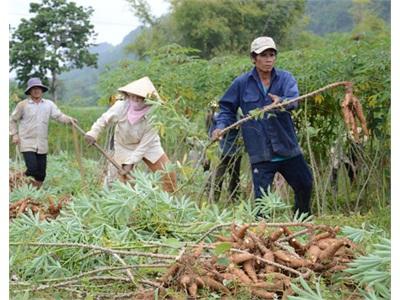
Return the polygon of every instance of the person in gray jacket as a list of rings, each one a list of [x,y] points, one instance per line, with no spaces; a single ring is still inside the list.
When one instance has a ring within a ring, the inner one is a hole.
[[[10,118],[9,129],[9,133],[12,138],[12,143],[18,145],[19,149],[23,156],[27,168],[25,175],[33,178],[32,185],[38,188],[42,185],[46,176],[48,145],[48,131],[49,119],[51,118],[61,123],[70,124],[77,120],[62,113],[53,101],[42,98],[43,94],[49,88],[42,84],[40,78],[31,78],[28,82],[25,92],[28,98],[18,103]]]

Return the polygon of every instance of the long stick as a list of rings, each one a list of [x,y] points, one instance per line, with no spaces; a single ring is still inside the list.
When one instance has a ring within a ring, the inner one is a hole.
[[[287,105],[316,95],[326,90],[342,85],[347,86],[350,82],[348,81],[344,81],[340,82],[337,82],[333,83],[321,88],[309,93],[302,96],[297,97],[288,101],[285,101],[264,106],[260,111],[261,112],[265,112],[269,111],[273,109],[281,108],[287,106]],[[251,115],[247,115],[247,116],[243,118],[229,126],[225,128],[220,132],[219,136],[223,136],[226,132],[236,127],[249,120],[254,118],[255,116]],[[213,140],[211,143],[215,142],[217,140]]]
[[[112,163],[119,171],[123,172],[125,171],[112,157],[108,155],[104,149],[96,142],[93,144],[92,145],[100,151],[106,159]],[[86,134],[84,130],[81,128],[74,122],[72,122],[72,126],[73,126],[83,135],[85,135]],[[128,174],[125,175],[130,179],[134,179],[133,176],[128,173]]]
[[[321,214],[321,206],[319,190],[319,176],[317,176],[317,169],[315,159],[312,151],[309,132],[310,131],[306,130],[306,138],[310,161],[313,174],[314,174],[313,178],[316,194],[315,192],[317,203],[317,213],[319,217]],[[305,123],[307,129],[307,101],[305,101]]]
[[[325,91],[326,90],[340,86],[346,86],[352,83],[349,81],[343,81],[339,82],[336,82],[328,85],[309,93],[290,100],[272,104],[264,106],[260,111],[260,113],[269,111],[275,109],[284,107],[292,103],[303,100],[309,97],[312,97]],[[222,137],[225,133],[234,128],[239,126],[256,117],[253,115],[247,115],[247,116],[225,128],[219,133],[218,137]],[[201,161],[203,161],[205,157],[207,149],[214,143],[218,141],[218,138],[209,141],[205,146],[195,167],[195,171],[199,169]],[[182,189],[192,181],[196,173],[194,171],[190,178],[176,190],[173,194],[175,194]]]
[[[106,272],[118,270],[122,270],[130,268],[134,269],[145,268],[167,268],[171,265],[169,264],[140,264],[136,265],[130,265],[111,267],[103,267],[92,270],[72,276],[68,277],[62,277],[47,279],[41,280],[38,282],[42,283],[45,282],[52,283],[50,282],[65,281],[70,280],[77,279],[102,272]],[[12,282],[9,284],[14,285],[21,285],[21,283],[14,283]]]
[[[127,264],[125,262],[118,254],[114,253],[112,255],[120,262],[121,262],[123,266],[127,266]],[[135,280],[132,274],[132,273],[128,267],[126,270],[125,270],[128,276],[132,282],[133,283],[135,284]]]
[[[126,256],[133,256],[148,257],[162,259],[174,259],[177,257],[173,255],[141,252],[135,251],[128,251],[116,250],[109,248],[89,244],[77,243],[46,243],[24,242],[10,242],[9,245],[16,246],[25,246],[42,247],[75,248],[79,248],[97,250],[113,255],[114,254],[118,254]]]
[[[76,128],[74,125],[72,128],[74,147],[75,149],[76,159],[78,163],[83,187],[85,187],[85,182],[84,171],[81,158],[81,153],[79,145],[78,137],[77,133]]]

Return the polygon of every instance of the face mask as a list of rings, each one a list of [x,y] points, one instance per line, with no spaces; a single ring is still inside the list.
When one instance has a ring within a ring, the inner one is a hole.
[[[149,105],[146,105],[144,101],[137,102],[135,101],[130,101],[129,104],[128,112],[127,113],[127,117],[130,124],[134,124],[137,122],[149,111],[150,107]]]

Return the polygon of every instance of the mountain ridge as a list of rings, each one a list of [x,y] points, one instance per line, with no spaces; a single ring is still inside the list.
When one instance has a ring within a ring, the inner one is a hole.
[[[89,48],[89,52],[98,54],[97,68],[89,67],[85,67],[81,69],[74,69],[60,74],[59,90],[60,98],[64,103],[76,103],[80,105],[91,105],[96,103],[100,96],[96,88],[100,73],[104,71],[107,66],[113,68],[113,65],[117,65],[121,60],[125,59],[136,60],[136,55],[125,52],[125,47],[133,42],[139,34],[141,30],[141,27],[137,27],[125,36],[120,44],[114,46],[110,43],[104,42],[95,45]]]

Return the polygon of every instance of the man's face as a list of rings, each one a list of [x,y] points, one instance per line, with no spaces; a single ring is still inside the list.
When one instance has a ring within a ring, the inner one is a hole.
[[[272,49],[266,49],[266,50],[257,55],[253,61],[257,69],[263,72],[271,72],[276,60],[276,51]]]
[[[32,88],[31,88],[29,92],[33,99],[34,98],[41,98],[43,94],[43,91],[41,87],[34,87]]]

